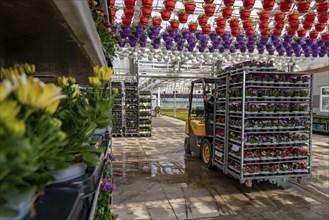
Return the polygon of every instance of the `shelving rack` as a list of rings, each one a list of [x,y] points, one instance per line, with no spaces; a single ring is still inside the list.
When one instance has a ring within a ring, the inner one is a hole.
[[[113,125],[112,132],[112,136],[123,136],[123,93],[123,89],[122,82],[111,82],[112,88],[117,88],[118,90],[118,94],[115,98],[113,107],[112,112],[113,117],[112,124]]]
[[[215,117],[216,121],[213,147],[214,164],[226,174],[233,176],[248,186],[252,186],[252,180],[286,180],[286,178],[295,177],[299,180],[303,177],[309,177],[311,173],[312,131],[312,77],[309,73],[291,72],[281,72],[271,67],[241,67],[234,70],[219,73],[216,86],[219,96],[216,102]],[[303,78],[305,82],[299,81]]]
[[[152,96],[150,91],[140,91],[139,94],[139,135],[142,136],[151,136],[152,127],[151,114],[151,106]]]
[[[137,82],[124,82],[125,96],[124,94],[125,100],[125,136],[135,136],[139,135],[139,112],[138,105],[139,107],[138,100],[138,86]]]

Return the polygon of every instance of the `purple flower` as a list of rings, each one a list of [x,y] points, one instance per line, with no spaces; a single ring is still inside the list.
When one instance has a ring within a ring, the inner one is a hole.
[[[111,183],[107,178],[104,178],[101,185],[101,190],[104,191],[110,192],[110,193],[116,190],[117,189],[116,185]]]

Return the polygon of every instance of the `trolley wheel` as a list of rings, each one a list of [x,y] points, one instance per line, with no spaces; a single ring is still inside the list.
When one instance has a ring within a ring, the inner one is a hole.
[[[297,182],[300,183],[301,183],[302,179],[302,177],[297,177]]]
[[[246,180],[245,182],[245,186],[249,188],[253,187],[252,186],[252,180]]]
[[[186,137],[184,141],[184,149],[186,154],[191,154],[190,146],[190,142],[189,137]]]
[[[212,150],[212,146],[209,140],[208,139],[204,139],[201,144],[201,156],[202,164],[207,168],[209,168],[211,166],[212,162],[212,154],[213,154]]]

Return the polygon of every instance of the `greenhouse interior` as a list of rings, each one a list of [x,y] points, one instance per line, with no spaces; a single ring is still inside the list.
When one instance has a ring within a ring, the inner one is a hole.
[[[329,219],[329,0],[0,0],[0,220],[110,220],[225,219]]]

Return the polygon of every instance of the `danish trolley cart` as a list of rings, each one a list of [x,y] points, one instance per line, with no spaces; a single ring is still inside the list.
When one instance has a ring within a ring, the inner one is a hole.
[[[118,93],[116,97],[115,96],[114,104],[112,110],[113,119],[112,122],[112,136],[123,136],[123,105],[123,89],[122,82],[112,82],[111,84],[112,88],[116,88],[118,89]]]
[[[253,180],[261,181],[266,180],[275,183],[285,181],[289,178],[296,178],[300,183],[301,177],[311,177],[312,133],[312,75],[301,72],[281,72],[272,67],[241,67],[236,69],[219,73],[216,88],[219,95],[216,101],[213,145],[212,165],[216,166],[226,174],[238,179],[241,184],[245,183],[247,187],[251,187]]]
[[[140,91],[139,94],[139,135],[142,136],[151,136],[152,128],[152,118],[151,111],[152,105],[151,100],[152,102],[152,96],[150,91]]]

